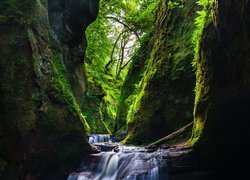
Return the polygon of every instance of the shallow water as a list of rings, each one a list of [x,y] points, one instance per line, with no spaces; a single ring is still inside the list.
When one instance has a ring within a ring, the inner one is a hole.
[[[147,149],[144,147],[129,146],[125,146],[115,143],[103,143],[102,146],[108,146],[117,147],[112,150],[90,155],[82,164],[79,170],[70,174],[68,177],[68,180],[168,180],[168,157],[167,159],[168,149]],[[101,145],[98,142],[97,145]]]

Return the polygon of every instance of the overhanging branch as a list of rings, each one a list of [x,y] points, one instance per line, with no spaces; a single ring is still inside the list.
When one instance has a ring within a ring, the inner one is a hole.
[[[111,19],[121,24],[132,32],[134,33],[140,44],[141,44],[141,41],[139,35],[135,29],[131,27],[127,24],[123,22],[117,18],[112,16],[106,16],[106,18]]]

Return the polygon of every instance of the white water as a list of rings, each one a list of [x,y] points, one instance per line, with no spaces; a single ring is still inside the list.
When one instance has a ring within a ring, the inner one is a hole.
[[[111,142],[110,137],[110,135],[108,134],[91,134],[89,137],[89,143],[94,144],[92,143],[107,142]]]
[[[103,152],[96,154],[91,155],[88,160],[83,163],[80,169],[76,172],[70,174],[67,180],[168,180],[167,167],[167,158],[168,150],[162,149],[153,150],[148,150],[142,147],[121,146],[115,151]]]

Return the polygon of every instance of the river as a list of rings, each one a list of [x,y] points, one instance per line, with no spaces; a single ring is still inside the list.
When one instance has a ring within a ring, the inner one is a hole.
[[[90,143],[100,148],[101,149],[100,153],[92,154],[87,158],[83,161],[80,167],[77,171],[73,172],[68,176],[68,180],[168,180],[168,156],[169,150],[166,148],[150,148],[134,146],[125,146],[118,143],[112,143],[109,135],[90,135],[89,140]]]

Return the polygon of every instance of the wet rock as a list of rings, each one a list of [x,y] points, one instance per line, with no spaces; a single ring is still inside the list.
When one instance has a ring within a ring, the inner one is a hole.
[[[104,152],[111,151],[118,147],[118,145],[117,144],[107,143],[94,143],[94,145],[98,147],[99,149],[100,147],[100,150]]]
[[[119,146],[116,147],[112,150],[115,152],[119,152],[120,150]]]
[[[98,146],[96,146],[92,144],[91,146],[93,153],[100,153],[101,152],[101,148]]]
[[[157,146],[153,145],[149,146],[146,146],[145,148],[146,152],[150,152],[148,153],[153,152],[154,152],[159,148]]]
[[[168,149],[172,146],[168,145],[164,145],[160,147],[163,149]]]

